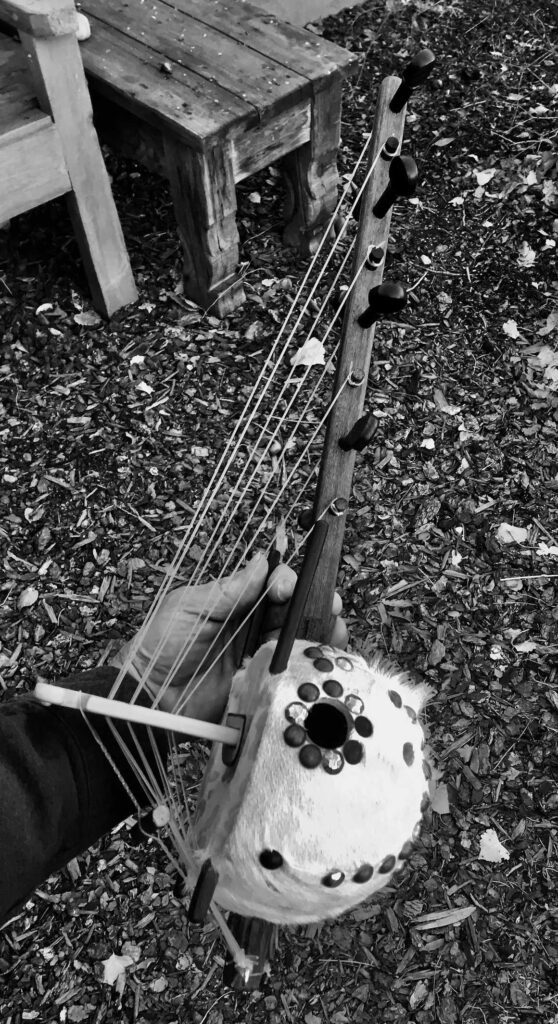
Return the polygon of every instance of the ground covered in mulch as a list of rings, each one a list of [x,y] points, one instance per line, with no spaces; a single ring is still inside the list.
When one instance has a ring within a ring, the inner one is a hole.
[[[556,139],[558,8],[547,2],[387,3],[350,9],[316,29],[359,54],[362,70],[346,91],[340,171],[348,175],[363,142],[379,82],[425,45],[438,55],[437,69],[409,107],[406,151],[417,157],[422,179],[417,202],[395,209],[387,275],[407,282],[410,303],[397,322],[379,327],[368,395],[381,424],[373,443],[359,459],[340,580],[354,646],[368,655],[379,648],[436,688],[426,716],[434,766],[433,803],[408,868],[388,891],[310,937],[302,929],[285,931],[271,978],[261,993],[237,995],[219,984],[223,950],[215,927],[187,927],[166,866],[151,843],[132,848],[125,825],[44,886],[0,936],[1,1020],[7,1023],[167,1024],[238,1022],[510,1024],[557,1022],[558,912],[556,897],[558,684],[555,665],[558,648],[558,285],[556,269],[558,210]],[[58,203],[17,220],[1,242],[0,438],[2,579],[0,670],[6,696],[29,689],[38,675],[51,680],[102,662],[140,622],[174,552],[231,422],[237,416],[307,263],[281,246],[280,178],[268,171],[239,189],[247,303],[223,323],[198,313],[180,294],[180,257],[168,192],[160,181],[109,157],[115,192],[141,295],[139,304],[118,315],[108,327],[92,319],[66,211]],[[103,962],[114,953],[132,958],[122,993],[103,983]]]

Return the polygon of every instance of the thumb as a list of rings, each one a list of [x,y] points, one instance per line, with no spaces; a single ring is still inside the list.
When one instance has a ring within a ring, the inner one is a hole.
[[[215,619],[224,620],[231,614],[241,615],[250,609],[256,602],[264,588],[268,570],[267,558],[259,551],[247,564],[243,569],[234,574],[219,581],[217,585],[218,589],[211,617]]]

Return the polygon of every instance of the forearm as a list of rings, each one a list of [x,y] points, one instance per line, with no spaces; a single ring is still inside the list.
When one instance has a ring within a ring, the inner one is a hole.
[[[103,746],[97,742],[86,720],[79,712],[41,705],[32,698],[19,698],[0,705],[0,923],[9,917],[43,880],[88,847],[144,802],[141,789],[111,729],[101,717],[90,720]],[[106,696],[117,673],[116,668],[104,668],[72,676],[61,681],[62,685]],[[144,749],[156,772],[156,761],[145,730],[138,727],[133,732],[143,740]],[[130,698],[136,683],[127,678],[119,692],[120,699]],[[168,737],[157,730],[156,737],[164,760]],[[116,728],[130,743],[130,731],[124,722]]]

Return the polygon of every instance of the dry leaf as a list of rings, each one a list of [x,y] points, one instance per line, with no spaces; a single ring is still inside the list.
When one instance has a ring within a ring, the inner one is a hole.
[[[325,351],[323,343],[318,338],[310,338],[304,344],[291,358],[290,361],[292,366],[297,366],[301,365],[310,366],[318,364],[325,365]]]
[[[500,842],[494,829],[488,829],[481,836],[479,855],[478,859],[495,863],[499,863],[503,860],[508,860],[510,856],[508,852]]]
[[[461,411],[461,406],[452,405],[447,402],[443,392],[439,389],[435,389],[433,394],[434,402],[437,408],[442,412],[452,416],[455,415]]]
[[[528,536],[528,532],[525,528],[519,527],[504,522],[499,525],[496,535],[500,542],[505,544],[516,543],[526,543]]]
[[[20,593],[17,604],[18,610],[21,610],[25,608],[30,607],[35,604],[39,597],[39,593],[37,589],[31,586],[29,586]]]
[[[113,953],[107,960],[102,961],[104,969],[103,978],[104,983],[112,986],[121,975],[125,975],[126,968],[132,965],[134,962],[130,956],[119,956]]]
[[[512,319],[510,319],[503,324],[503,332],[508,336],[513,339],[519,338],[519,333],[516,321]]]
[[[102,322],[101,318],[95,311],[84,311],[74,315],[73,319],[76,324],[86,327],[94,327],[99,326]]]

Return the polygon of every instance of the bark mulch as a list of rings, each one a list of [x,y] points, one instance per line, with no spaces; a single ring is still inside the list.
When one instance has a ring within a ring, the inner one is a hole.
[[[369,655],[378,648],[436,688],[426,715],[434,770],[433,801],[407,871],[381,896],[309,935],[305,929],[284,930],[272,977],[261,993],[238,995],[220,986],[223,948],[213,925],[188,927],[166,866],[151,843],[133,848],[125,825],[43,885],[16,920],[0,933],[1,1018],[4,1024],[86,1022],[90,1024],[218,1024],[222,1022],[426,1024],[558,1024],[558,907],[556,898],[558,682],[558,494],[557,67],[558,8],[555,3],[390,1],[349,9],[314,28],[360,55],[361,73],[346,91],[339,170],[348,175],[367,131],[379,82],[425,45],[438,55],[436,72],[409,106],[406,151],[416,156],[422,176],[417,202],[395,208],[387,275],[407,282],[410,303],[398,321],[378,328],[369,395],[381,424],[373,444],[359,458],[340,582],[354,646]],[[38,675],[50,679],[101,663],[138,625],[179,542],[191,511],[307,264],[280,244],[280,177],[269,171],[241,187],[239,216],[248,302],[222,324],[187,304],[180,291],[180,256],[168,191],[162,182],[109,155],[109,167],[142,298],[106,326],[92,316],[65,207],[56,203],[19,219],[1,236],[0,297],[3,337],[0,346],[1,605],[0,682],[6,696],[31,688]],[[103,982],[103,964],[113,954],[131,958],[120,990]],[[203,749],[192,748],[193,781],[203,769]]]

